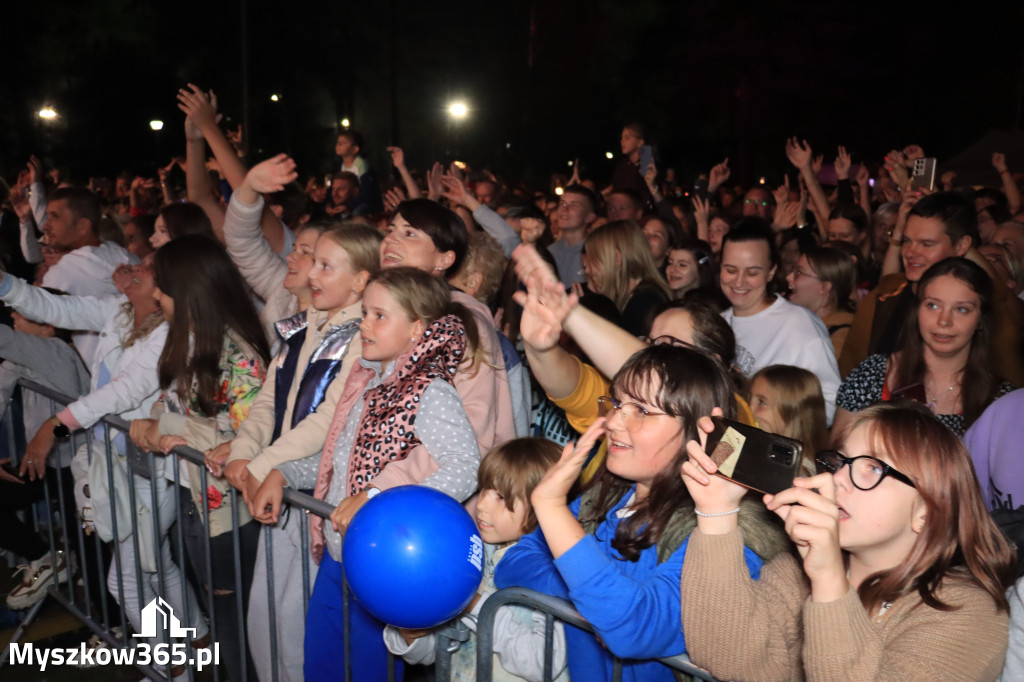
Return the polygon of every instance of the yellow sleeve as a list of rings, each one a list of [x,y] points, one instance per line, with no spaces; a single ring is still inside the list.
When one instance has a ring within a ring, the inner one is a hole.
[[[574,357],[575,361],[580,364],[580,379],[574,391],[563,399],[554,399],[549,396],[553,403],[564,410],[571,426],[581,434],[598,418],[597,398],[603,395],[607,395],[610,383],[598,370]]]

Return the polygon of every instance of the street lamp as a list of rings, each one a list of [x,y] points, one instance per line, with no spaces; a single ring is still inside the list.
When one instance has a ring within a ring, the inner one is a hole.
[[[280,96],[277,94],[272,94],[269,99],[273,102],[277,102],[280,100]]]
[[[57,118],[58,114],[52,107],[46,106],[37,113],[38,117],[44,120],[52,120]]]
[[[467,117],[468,113],[468,107],[463,101],[456,101],[451,103],[448,109],[450,115],[455,119],[463,119]]]

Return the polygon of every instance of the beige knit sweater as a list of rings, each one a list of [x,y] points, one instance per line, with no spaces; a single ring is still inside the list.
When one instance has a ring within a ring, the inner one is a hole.
[[[869,617],[853,589],[841,599],[827,603],[810,602],[809,587],[799,562],[791,555],[781,555],[763,567],[760,580],[750,580],[743,558],[743,540],[740,531],[711,537],[697,530],[692,534],[682,572],[682,621],[690,658],[722,680],[806,680],[879,681],[993,680],[1000,674],[1007,649],[1008,615],[997,611],[992,598],[977,586],[960,584],[942,586],[936,595],[944,602],[961,608],[941,612],[925,605],[915,593],[898,599],[882,616]]]

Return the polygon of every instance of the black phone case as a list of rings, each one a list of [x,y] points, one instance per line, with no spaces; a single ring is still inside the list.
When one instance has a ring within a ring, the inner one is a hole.
[[[763,493],[775,494],[791,487],[794,479],[798,474],[802,460],[802,443],[794,439],[766,432],[761,429],[714,416],[715,430],[709,435],[705,450],[719,467],[719,474],[741,485]]]

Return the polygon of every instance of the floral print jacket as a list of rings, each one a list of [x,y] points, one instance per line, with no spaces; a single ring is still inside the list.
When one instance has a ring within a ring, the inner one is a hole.
[[[266,366],[261,357],[238,336],[229,331],[225,336],[219,364],[220,372],[216,402],[219,412],[211,417],[203,417],[198,412],[198,403],[195,384],[186,403],[171,386],[153,408],[152,416],[160,420],[160,435],[178,435],[191,447],[202,452],[234,438],[241,423],[245,420],[265,378]],[[204,486],[207,493],[206,507],[209,511],[209,532],[212,538],[232,529],[229,486],[225,478],[214,478],[206,469],[190,462],[187,467],[188,483],[196,509],[202,514]],[[239,496],[239,523],[244,524],[251,520],[246,507]],[[173,470],[168,470],[167,477],[173,480]]]

